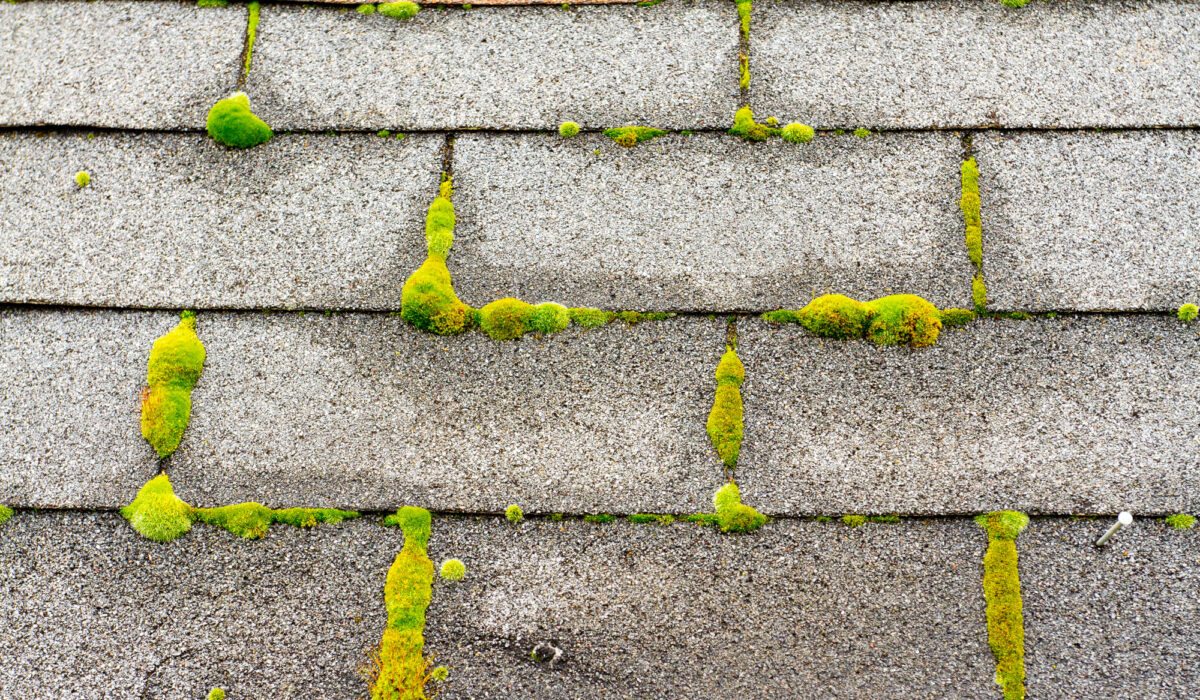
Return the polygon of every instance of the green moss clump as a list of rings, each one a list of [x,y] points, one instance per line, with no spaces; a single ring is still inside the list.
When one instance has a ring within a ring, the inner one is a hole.
[[[86,187],[90,184],[90,174],[86,171],[81,171],[76,174],[75,179],[77,186],[81,188]]]
[[[377,8],[380,14],[397,19],[409,19],[415,16],[419,11],[420,7],[415,2],[402,1],[400,2],[394,2],[380,3]]]
[[[717,523],[722,531],[728,533],[745,533],[753,531],[761,527],[766,521],[766,517],[750,506],[741,503],[740,492],[735,483],[731,481],[719,489],[714,496]]]
[[[652,523],[666,525],[673,523],[675,520],[674,516],[667,514],[649,514],[637,513],[628,515],[627,518],[630,522],[642,524]]]
[[[986,286],[981,275],[976,274],[972,281],[972,296],[976,314],[982,315],[985,311],[988,302]]]
[[[238,148],[248,148],[264,143],[272,138],[273,133],[270,127],[250,111],[248,98],[245,94],[239,92],[214,104],[207,116],[207,131],[211,138],[225,145]]]
[[[585,308],[569,308],[568,312],[572,321],[586,328],[594,328],[607,324],[616,318],[616,313],[597,309]]]
[[[782,309],[761,314],[763,319],[771,322],[780,323],[800,323],[802,317],[799,311],[795,310]]]
[[[228,0],[198,0],[197,6],[202,8],[213,7],[224,7],[228,5]],[[223,700],[223,693],[220,700]]]
[[[843,515],[841,519],[843,523],[851,527],[859,527],[863,525],[867,522],[867,517],[863,515],[851,515]]]
[[[528,330],[529,321],[534,312],[534,307],[526,302],[513,298],[505,298],[491,302],[479,310],[479,325],[481,329],[494,339],[501,340],[515,339],[524,335]]]
[[[748,56],[744,54],[739,54],[740,68],[740,78],[739,85],[741,90],[746,90],[749,88],[750,80],[750,74],[748,62]]]
[[[984,559],[984,573],[983,584],[987,606],[986,610],[989,644],[997,661],[996,682],[1002,687],[1005,700],[1019,700],[1025,697],[1023,657],[1024,641],[1022,606],[1015,539],[1028,523],[1028,517],[1020,512],[1002,511],[979,516],[975,519],[987,530],[989,543]]]
[[[2,525],[10,519],[14,513],[13,509],[7,506],[0,505],[0,525]]]
[[[466,570],[465,564],[461,561],[456,559],[450,559],[443,562],[439,572],[441,577],[445,580],[454,582],[462,580],[465,576]]]
[[[1028,4],[1031,0],[1000,0],[1002,4],[1008,7],[1013,8],[1021,8]]]
[[[139,491],[133,502],[122,508],[120,512],[137,532],[149,539],[160,542],[169,542],[187,533],[191,528],[195,517],[192,507],[176,496],[167,476],[161,474],[144,485]]]
[[[364,4],[357,5],[357,11],[361,14],[373,14],[376,10],[375,4]]]
[[[752,4],[751,0],[737,0],[736,4],[737,10],[739,16],[741,31],[743,37],[749,38]]]
[[[522,509],[518,506],[514,504],[507,507],[505,514],[506,517],[510,523],[515,524],[522,522],[524,518]]]
[[[592,514],[584,516],[584,521],[590,523],[597,523],[604,524],[613,522],[616,520],[615,516],[608,514]]]
[[[432,594],[433,565],[426,552],[431,526],[430,512],[420,508],[402,507],[384,523],[398,525],[403,529],[405,540],[402,550],[396,557],[388,572],[384,591],[387,614],[387,626],[383,634],[370,687],[371,700],[426,700],[424,687],[431,677],[425,673],[429,663],[423,654],[425,616]]]
[[[977,270],[981,270],[982,262],[982,243],[980,201],[978,182],[979,173],[975,159],[971,158],[963,162],[960,168],[961,176],[961,196],[959,204],[964,217],[966,246],[970,260]]]
[[[1182,305],[1177,312],[1177,316],[1179,320],[1187,322],[1195,320],[1198,315],[1198,307],[1194,304],[1188,303]]]
[[[949,327],[962,326],[968,324],[975,319],[975,314],[972,310],[953,308],[942,309],[939,314],[943,327]]]
[[[541,334],[548,334],[558,332],[568,327],[571,322],[571,317],[567,308],[555,303],[548,302],[535,306],[528,320],[528,329],[533,332]]]
[[[914,347],[922,347],[935,344],[942,327],[940,313],[936,307],[919,296],[908,294],[886,296],[868,303],[872,316],[866,332],[868,339],[880,345],[908,344]]]
[[[578,124],[573,122],[563,122],[559,128],[559,135],[564,138],[572,138],[578,135],[580,131],[580,128]]]
[[[873,315],[868,305],[840,294],[827,294],[813,300],[797,313],[794,317],[806,328],[819,336],[843,339],[861,337],[865,334],[869,323]],[[784,314],[775,311],[771,320],[782,319]]]
[[[740,109],[735,114],[734,126],[729,130],[730,134],[739,136],[749,141],[763,141],[780,131],[777,129],[755,122],[753,112],[748,105]]]
[[[858,128],[853,131],[853,135],[860,138],[867,138],[871,135],[871,131],[865,128]]]
[[[618,144],[628,148],[644,141],[650,140],[666,134],[665,130],[642,126],[626,126],[628,127],[611,128],[604,131],[604,135],[612,139]]]
[[[205,350],[195,331],[195,313],[184,311],[179,324],[171,331],[154,342],[151,349],[147,377],[148,389],[143,393],[141,427],[143,437],[150,443],[161,459],[177,450],[190,417],[191,403],[190,394],[201,373],[205,357]]]
[[[1187,530],[1195,527],[1197,520],[1194,516],[1181,513],[1168,516],[1165,519],[1165,523],[1173,528],[1180,530]],[[1,518],[0,522],[4,522]]]
[[[406,281],[402,289],[401,315],[404,320],[417,328],[442,335],[458,334],[472,327],[476,320],[476,311],[458,299],[453,288],[451,277],[445,262],[454,239],[455,214],[451,199],[453,188],[451,180],[447,179],[440,186],[439,193],[428,210],[425,233],[427,248],[427,259]]]
[[[708,435],[713,445],[726,467],[735,469],[743,437],[743,405],[740,389],[745,374],[743,365],[733,349],[728,347],[719,363],[715,374],[717,383],[715,398],[706,426]]]
[[[212,688],[208,695],[208,700],[226,700],[226,695],[224,690],[220,688]]]
[[[812,140],[815,136],[815,131],[811,127],[798,123],[790,123],[781,129],[780,135],[783,140],[793,143],[806,143]]]
[[[250,502],[214,508],[194,508],[196,518],[202,522],[221,527],[238,536],[250,539],[262,538],[273,523],[282,523],[300,527],[313,527],[320,523],[336,524],[346,519],[359,518],[358,512],[332,509],[294,508],[274,510],[255,502]]]

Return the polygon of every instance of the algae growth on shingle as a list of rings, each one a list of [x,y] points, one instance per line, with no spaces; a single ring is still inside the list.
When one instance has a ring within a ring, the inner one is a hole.
[[[154,342],[150,353],[147,378],[148,388],[143,394],[141,425],[142,435],[151,445],[160,458],[165,458],[177,449],[189,421],[191,409],[191,391],[201,374],[205,357],[205,348],[195,333],[196,319],[194,312],[184,311],[179,324],[171,331]]]
[[[1023,655],[1024,651],[1024,632],[1017,552],[1014,540],[1028,524],[1029,517],[1019,512],[1001,511],[978,516],[976,520],[988,532],[988,547],[984,559],[983,587],[985,592],[987,625],[989,643],[997,662],[995,680],[1002,687],[1005,700],[1019,700],[1025,696]]]
[[[707,433],[714,447],[726,467],[735,468],[743,438],[743,405],[740,388],[745,376],[744,368],[733,348],[728,348],[720,360],[715,375],[717,384],[714,403],[706,424]]]

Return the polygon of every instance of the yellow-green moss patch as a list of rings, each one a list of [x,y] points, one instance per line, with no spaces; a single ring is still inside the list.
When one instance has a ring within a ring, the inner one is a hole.
[[[407,1],[391,2],[378,4],[377,9],[380,14],[397,19],[409,19],[418,14],[420,7],[416,3]]]
[[[751,0],[737,0],[736,5],[740,23],[742,37],[749,38],[752,8],[752,4]]]
[[[625,147],[632,147],[642,142],[665,135],[668,131],[644,126],[625,126],[627,127],[611,128],[604,131],[604,135],[610,138],[618,144]]]
[[[1196,304],[1187,303],[1180,306],[1177,313],[1177,318],[1182,321],[1186,322],[1190,322],[1196,319],[1200,312]]]
[[[359,518],[358,512],[323,508],[292,508],[275,510],[254,502],[250,502],[214,508],[195,508],[196,518],[205,523],[222,527],[236,535],[251,539],[258,539],[265,535],[271,524],[280,523],[301,527],[312,527],[322,523],[336,524],[346,519]]]
[[[966,246],[968,251],[969,258],[977,270],[981,269],[982,263],[982,246],[980,200],[978,181],[979,173],[975,159],[971,158],[962,163],[960,168],[961,176],[961,196],[959,204],[964,217]]]
[[[572,138],[576,136],[580,133],[580,128],[578,124],[574,122],[562,122],[559,127],[559,135],[564,138]]]
[[[522,509],[517,505],[514,504],[507,507],[505,512],[505,516],[508,521],[515,525],[523,521],[524,517]]]
[[[159,457],[163,458],[173,453],[178,447],[189,421],[191,408],[191,391],[201,374],[205,357],[205,350],[195,331],[196,320],[194,312],[184,311],[179,324],[171,331],[154,342],[150,353],[147,379],[148,389],[143,393],[141,424],[142,435],[151,445]]]
[[[750,84],[749,57],[744,54],[739,54],[740,74],[740,78],[739,85],[741,90],[747,90]]]
[[[162,473],[145,484],[139,491],[133,502],[121,509],[121,513],[136,531],[149,539],[160,542],[169,542],[185,534],[190,530],[195,517],[192,507],[176,496],[167,476]]]
[[[237,148],[248,148],[264,143],[273,137],[273,132],[267,124],[250,111],[247,94],[239,92],[214,104],[208,113],[206,125],[208,134],[215,140],[225,145]]]
[[[936,342],[943,325],[943,314],[933,305],[919,296],[907,294],[886,296],[866,303],[838,294],[829,294],[817,298],[800,310],[778,310],[763,314],[763,319],[774,322],[797,322],[819,336],[843,339],[864,337],[880,345],[908,344],[917,347],[932,345]],[[952,314],[954,321],[961,321],[961,314]]]
[[[1024,650],[1024,634],[1017,551],[1015,545],[1015,539],[1030,521],[1026,515],[1011,511],[1001,511],[978,516],[975,520],[988,531],[988,547],[985,555],[983,584],[985,595],[989,643],[997,662],[995,680],[1002,687],[1005,700],[1019,700],[1025,697],[1023,656]]]
[[[743,438],[743,404],[739,386],[744,382],[744,368],[733,348],[728,348],[720,360],[715,374],[717,383],[714,403],[706,424],[707,432],[713,445],[726,467],[735,468]]]
[[[669,525],[675,521],[675,517],[669,514],[658,514],[637,513],[626,516],[630,522],[642,524],[654,524]]]
[[[731,481],[719,489],[714,496],[714,505],[716,509],[717,523],[722,531],[728,533],[746,533],[760,528],[766,521],[766,517],[753,508],[741,502],[739,489],[735,483]]]
[[[1183,530],[1188,530],[1195,527],[1197,520],[1194,516],[1187,514],[1181,513],[1168,516],[1165,519],[1165,523],[1174,529]],[[1,518],[0,522],[4,522]]]
[[[14,512],[12,508],[6,506],[0,505],[0,525],[2,525],[9,520],[12,516]]]
[[[226,700],[226,695],[224,690],[220,688],[214,688],[210,690],[208,696],[208,700]]]
[[[972,310],[953,308],[939,310],[939,315],[944,328],[967,325],[975,319],[975,314]]]
[[[83,188],[89,185],[91,180],[90,175],[87,171],[79,171],[75,177],[75,182],[79,188]]]
[[[451,200],[453,189],[451,180],[445,179],[439,189],[439,193],[427,212],[425,234],[427,246],[427,259],[406,281],[402,289],[401,316],[407,322],[420,329],[443,335],[460,333],[472,327],[476,319],[476,311],[459,300],[453,288],[450,274],[446,266],[446,258],[454,241],[455,212]]]
[[[453,582],[460,581],[465,577],[466,571],[465,565],[462,561],[455,559],[445,560],[439,570],[439,575],[445,580]]]
[[[256,1],[248,4],[248,19],[246,45],[244,61],[244,69],[243,76],[248,76],[250,71],[253,50],[256,39],[257,27],[260,20],[260,3]]]

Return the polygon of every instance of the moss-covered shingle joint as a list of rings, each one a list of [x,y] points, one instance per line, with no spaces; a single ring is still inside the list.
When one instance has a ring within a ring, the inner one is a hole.
[[[205,358],[205,349],[196,332],[196,318],[194,312],[186,311],[181,314],[181,321],[173,330],[156,340],[152,346],[148,363],[147,386],[142,399],[141,430],[143,436],[152,446],[159,458],[166,458],[178,448],[190,418],[192,390],[201,375]]]
[[[989,644],[997,661],[995,680],[1001,686],[1005,700],[1019,700],[1025,697],[1023,654],[1024,650],[1024,634],[1017,551],[1014,541],[1029,523],[1029,517],[1019,512],[1001,511],[978,516],[976,519],[988,532],[988,547],[984,559],[984,586]]]
[[[713,445],[726,467],[735,469],[737,462],[743,437],[743,405],[740,388],[745,376],[745,369],[733,348],[727,348],[716,369],[716,391],[713,405],[706,424],[707,433]]]
[[[920,347],[935,344],[943,327],[943,314],[932,304],[918,296],[909,294],[891,295],[865,303],[839,294],[828,294],[815,299],[799,311],[781,310],[762,314],[765,321],[798,323],[819,336],[843,339],[866,338],[879,345],[895,345],[904,344]],[[966,322],[966,317],[961,309],[949,315],[955,323]]]
[[[217,102],[208,112],[206,125],[208,134],[215,140],[227,146],[238,148],[247,148],[259,145],[271,139],[274,134],[270,127],[250,111],[248,96],[244,93],[239,92]]]

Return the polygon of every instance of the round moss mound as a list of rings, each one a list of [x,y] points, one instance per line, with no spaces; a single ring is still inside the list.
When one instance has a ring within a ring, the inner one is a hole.
[[[273,138],[273,132],[269,126],[250,111],[248,99],[245,93],[239,92],[225,99],[218,101],[210,110],[207,116],[207,132],[213,139],[227,146],[238,148],[246,148],[256,146]]]
[[[420,8],[416,3],[404,1],[402,2],[392,2],[379,4],[377,8],[378,12],[386,16],[398,19],[410,19],[418,13]]]
[[[904,294],[884,297],[870,302],[867,306],[872,314],[866,333],[869,340],[881,345],[909,344],[915,347],[934,345],[943,326],[938,308],[918,295]]]
[[[501,340],[515,339],[521,337],[527,330],[529,321],[535,310],[532,305],[514,298],[504,298],[490,303],[479,310],[479,325],[481,329],[494,339]]]
[[[1178,318],[1183,321],[1188,322],[1195,320],[1198,315],[1198,309],[1197,305],[1188,303],[1181,306],[1178,311]]]
[[[578,124],[573,122],[563,122],[559,128],[559,136],[566,138],[572,138],[578,135],[580,131],[580,128]]]
[[[546,334],[558,332],[568,327],[571,321],[570,314],[567,308],[555,303],[544,303],[535,306],[528,319],[529,330],[542,334]]]
[[[862,337],[873,314],[868,305],[840,294],[828,294],[815,299],[799,311],[799,322],[809,330],[818,335],[842,339]]]
[[[806,143],[812,140],[815,136],[815,130],[808,126],[798,123],[792,123],[783,127],[780,135],[783,140],[793,143]]]
[[[460,581],[465,577],[466,569],[464,563],[459,560],[453,559],[444,561],[440,569],[440,576],[447,581]]]

